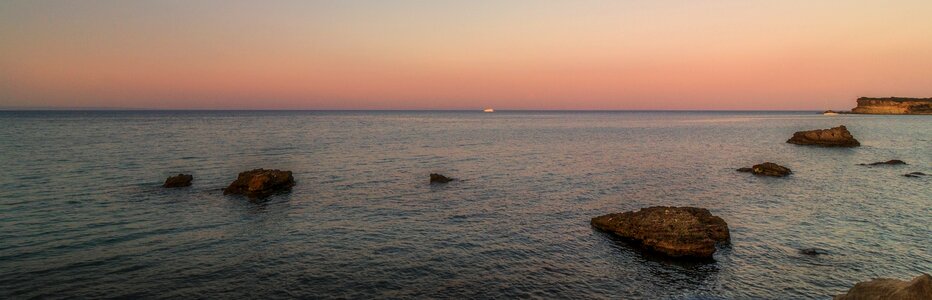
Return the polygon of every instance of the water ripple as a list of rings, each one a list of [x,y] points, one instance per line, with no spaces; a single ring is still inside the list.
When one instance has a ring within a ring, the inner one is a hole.
[[[827,118],[807,113],[697,112],[525,112],[486,114],[462,112],[0,112],[0,186],[0,298],[337,298],[470,298],[719,299],[770,298],[823,299],[845,290],[855,282],[875,277],[911,278],[920,272],[932,272],[927,238],[932,235],[932,193],[927,178],[905,178],[901,174],[916,171],[932,173],[932,124],[927,118],[842,116]],[[637,246],[592,229],[588,223],[592,216],[653,205],[689,205],[706,207],[729,222],[733,243],[720,249],[712,262],[687,263],[640,252]],[[291,169],[298,183],[293,192],[256,203],[220,192],[240,171],[257,167]],[[865,146],[855,149],[819,149],[783,143],[794,131],[835,126],[842,122]],[[789,178],[758,178],[733,169],[771,160],[795,170]],[[174,190],[158,188],[165,177],[181,172],[195,174],[194,187]],[[427,173],[439,172],[461,179],[445,185],[427,185]],[[855,164],[896,158],[910,165],[868,168]],[[799,254],[799,248],[821,248],[826,254],[814,256]]]

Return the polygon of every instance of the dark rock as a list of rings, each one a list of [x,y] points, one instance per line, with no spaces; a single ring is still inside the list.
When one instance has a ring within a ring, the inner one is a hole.
[[[858,283],[846,293],[835,296],[833,300],[845,300],[890,299],[927,300],[932,299],[932,277],[928,274],[922,274],[909,281],[905,281],[896,279],[880,278],[869,281]]]
[[[921,172],[912,172],[910,173],[905,174],[902,176],[909,177],[917,177],[925,176],[929,175]]]
[[[238,177],[224,190],[224,194],[232,194],[243,195],[252,198],[263,198],[273,194],[288,191],[296,184],[291,171],[272,170],[260,169],[256,169],[239,173]]]
[[[166,179],[163,185],[164,188],[174,188],[192,186],[193,177],[192,175],[179,173],[179,174],[175,176],[171,176]]]
[[[832,128],[797,132],[786,142],[788,143],[800,145],[813,145],[825,147],[856,147],[861,145],[850,133],[844,125]]]
[[[800,254],[813,256],[818,255],[826,254],[828,253],[823,250],[815,248],[804,248],[799,250]]]
[[[893,160],[889,160],[885,162],[877,162],[866,164],[863,163],[859,165],[862,165],[872,166],[883,165],[904,165],[908,164],[901,160],[897,160],[895,159]]]
[[[436,183],[447,183],[456,179],[450,178],[440,174],[435,173],[431,173],[430,176],[430,182],[431,184]]]
[[[749,172],[755,175],[768,176],[779,177],[783,177],[788,175],[792,173],[791,169],[769,162],[764,163],[755,165],[750,168],[740,168],[736,171],[743,172]]]
[[[729,229],[726,222],[722,218],[712,215],[707,209],[691,207],[672,207],[656,206],[642,209],[636,212],[627,212],[611,214],[596,217],[591,220],[591,225],[598,229],[610,232],[627,239],[634,240],[649,250],[676,257],[711,258],[716,250],[716,243],[727,243],[730,239]]]

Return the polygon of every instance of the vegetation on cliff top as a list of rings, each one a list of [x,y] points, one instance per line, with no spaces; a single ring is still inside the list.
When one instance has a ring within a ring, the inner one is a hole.
[[[859,97],[858,100],[873,100],[892,101],[897,102],[918,101],[927,101],[932,102],[932,98],[919,98],[897,97],[885,97],[881,98],[863,97]]]

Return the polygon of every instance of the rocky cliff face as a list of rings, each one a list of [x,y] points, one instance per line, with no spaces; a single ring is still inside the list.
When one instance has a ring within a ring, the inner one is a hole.
[[[882,98],[872,98],[862,97],[857,100],[857,106],[850,113],[863,114],[932,114],[932,98],[900,98],[896,97]]]

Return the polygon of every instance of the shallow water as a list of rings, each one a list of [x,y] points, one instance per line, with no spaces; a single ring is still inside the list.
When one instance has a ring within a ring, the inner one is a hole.
[[[922,272],[932,272],[932,177],[906,178],[903,173],[918,171],[932,174],[932,118],[925,116],[825,116],[806,112],[355,112],[0,112],[0,206],[0,298],[278,298],[301,297],[342,298],[398,297],[549,298],[826,298],[872,277],[912,278]],[[593,230],[588,223],[593,216],[655,205],[705,206],[730,224],[733,244],[718,250],[712,263],[683,263],[647,255],[609,235]],[[239,172],[258,167],[293,170],[298,184],[291,193],[256,203],[220,192]],[[852,149],[813,148],[784,143],[794,131],[829,127],[845,124],[863,146]],[[795,173],[787,178],[760,178],[733,169],[766,161],[788,166]],[[158,187],[166,177],[183,171],[196,177],[191,188],[167,190]],[[431,171],[463,179],[435,187],[426,183]],[[869,167],[856,164],[901,158],[910,165]],[[820,248],[829,254],[809,257],[798,253],[799,248]]]

